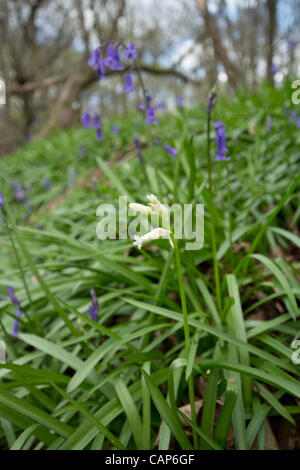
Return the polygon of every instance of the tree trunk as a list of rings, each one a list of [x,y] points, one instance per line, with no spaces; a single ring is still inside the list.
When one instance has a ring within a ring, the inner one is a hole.
[[[207,4],[207,0],[197,0],[198,7],[204,19],[206,28],[208,33],[212,39],[216,58],[222,63],[226,72],[230,84],[233,88],[237,88],[237,82],[240,74],[234,64],[230,59],[219,32],[216,20],[214,16],[209,12]]]
[[[267,0],[268,19],[267,38],[267,68],[266,73],[267,79],[270,84],[274,85],[274,75],[272,71],[273,60],[274,56],[274,44],[277,26],[276,22],[277,8],[277,0]]]
[[[73,110],[72,105],[75,101],[77,101],[81,92],[96,80],[96,72],[90,67],[86,66],[83,70],[71,74],[64,84],[63,84],[56,103],[50,111],[50,115],[47,121],[41,130],[40,135],[44,137],[56,129],[65,129],[71,127],[76,117]],[[146,64],[139,64],[140,71],[142,71],[157,76],[172,76],[177,78],[184,82],[193,84],[198,87],[202,84],[202,80],[194,80],[179,71],[169,68],[164,69],[157,66],[150,66]],[[107,70],[106,77],[120,73],[117,71],[111,71]],[[130,68],[129,67],[123,71],[125,72]]]
[[[82,91],[94,81],[96,77],[95,71],[87,66],[84,70],[71,74],[64,84],[60,93],[57,101],[50,113],[49,118],[41,130],[40,135],[45,136],[56,129],[65,129],[69,127],[73,124],[74,115],[74,111],[72,107],[73,102],[75,102]]]

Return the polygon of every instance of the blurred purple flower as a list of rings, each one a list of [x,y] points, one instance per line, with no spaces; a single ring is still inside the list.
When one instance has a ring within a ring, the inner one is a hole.
[[[213,91],[211,91],[209,96],[207,108],[207,114],[210,118],[211,112],[212,114],[212,109],[214,105],[216,102],[217,98],[217,94]]]
[[[100,54],[100,48],[98,47],[91,52],[91,55],[88,61],[88,65],[95,69],[97,72],[97,77],[102,79],[105,75],[105,68],[106,62]]]
[[[46,178],[44,178],[42,184],[44,189],[49,190],[53,188],[53,183]]]
[[[151,102],[152,98],[152,97],[148,91],[147,89],[145,92],[146,101],[147,105],[147,107],[150,107]]]
[[[1,224],[3,219],[2,216],[2,210],[4,206],[4,200],[1,190],[0,193],[0,224]]]
[[[159,103],[155,105],[155,110],[160,111],[162,112],[166,110],[166,105],[162,102]]]
[[[266,121],[266,131],[267,135],[269,135],[271,131],[272,127],[272,120],[270,115],[268,115]]]
[[[4,198],[2,193],[0,190],[0,210],[4,208]]]
[[[104,136],[102,131],[102,127],[101,125],[97,127],[96,130],[96,140],[103,140],[104,138]]]
[[[76,173],[74,169],[70,169],[72,170],[69,170],[69,177],[67,185],[69,188],[73,187],[75,183],[76,177]]]
[[[16,318],[14,321],[12,332],[12,336],[17,336],[18,333],[19,323],[18,319],[20,318],[22,310],[21,307],[20,302],[16,296],[15,295],[14,290],[12,286],[10,286],[7,288],[7,292],[11,302],[18,306],[18,308],[16,314]]]
[[[85,111],[82,115],[82,122],[86,130],[87,129],[90,127],[91,117],[89,113],[90,112]]]
[[[137,138],[139,137],[135,137],[134,142],[136,148],[138,152],[137,153],[138,158],[142,166],[145,162],[144,161],[144,157],[142,153],[141,152],[141,144],[139,139]]]
[[[160,137],[156,137],[153,142],[153,146],[159,146],[161,142],[160,141]]]
[[[141,149],[140,140],[136,137],[135,136],[134,142],[136,149],[140,150]]]
[[[297,117],[297,113],[294,109],[292,112],[291,110],[290,118],[290,122],[293,123]]]
[[[17,304],[15,305],[20,306],[20,302],[16,296],[14,292],[14,290],[12,286],[10,286],[7,288],[7,292],[10,299],[12,303]]]
[[[12,181],[11,183],[11,187],[13,191],[15,199],[20,202],[24,204],[27,202],[27,198],[25,195],[24,190],[22,186],[19,182],[15,181]]]
[[[163,146],[165,150],[169,153],[170,156],[174,158],[177,155],[178,151],[177,149],[170,146],[166,144],[163,145]]]
[[[114,134],[118,134],[120,131],[120,126],[118,125],[113,125],[110,130],[111,130],[111,133]]]
[[[138,110],[142,112],[145,112],[146,111],[146,107],[145,107],[144,103],[139,103],[137,106]]]
[[[276,64],[272,64],[271,69],[272,74],[275,75],[280,71],[280,66]]]
[[[100,56],[98,63],[98,68],[97,73],[98,71],[97,77],[100,78],[104,78],[105,76],[106,69],[105,64],[105,60],[101,57]]]
[[[19,325],[19,319],[21,316],[21,308],[19,308],[16,313],[16,317],[14,321],[11,335],[15,337],[18,335]]]
[[[217,120],[214,127],[215,127],[215,135],[217,147],[217,155],[214,161],[229,161],[231,157],[226,157],[228,150],[226,146],[226,141],[225,124],[218,120]]]
[[[184,106],[184,100],[183,95],[182,97],[181,95],[177,97],[177,104],[178,108],[183,108]]]
[[[98,69],[98,65],[100,56],[99,51],[99,47],[98,47],[93,50],[92,50],[90,58],[88,60],[88,65],[96,70]]]
[[[96,128],[101,127],[99,115],[97,114],[95,114],[93,118],[93,127]]]
[[[130,73],[127,73],[125,77],[125,86],[123,88],[123,92],[127,93],[135,91],[135,88],[133,84],[132,77]]]
[[[109,70],[123,70],[124,68],[120,61],[120,57],[116,47],[115,49],[110,43],[107,48],[107,56],[105,61],[105,65],[111,69]]]
[[[136,60],[138,56],[137,52],[133,43],[131,43],[128,47],[128,48],[124,50],[124,53],[125,59],[128,63],[129,62]]]
[[[295,44],[296,45],[294,40],[291,38],[287,38],[286,43],[287,41],[287,47],[289,51],[291,51],[295,48]]]
[[[99,305],[97,297],[95,292],[93,288],[90,289],[91,300],[91,304],[89,307],[89,312],[91,317],[93,321],[97,322],[98,321]]]
[[[84,143],[80,143],[79,145],[78,152],[78,157],[80,157],[80,158],[84,156],[86,152],[86,147]]]
[[[153,108],[151,107],[150,106],[147,110],[146,118],[145,123],[149,125],[155,124],[155,125],[159,124],[159,122],[156,118],[155,116],[155,112]]]
[[[92,181],[91,179],[93,188],[96,192],[98,192],[98,188],[97,179],[96,177],[92,177]]]

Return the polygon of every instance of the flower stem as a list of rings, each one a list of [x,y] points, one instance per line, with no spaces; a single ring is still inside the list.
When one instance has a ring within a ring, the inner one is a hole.
[[[219,270],[217,258],[216,239],[215,216],[215,210],[213,200],[212,175],[212,168],[210,150],[210,135],[211,115],[212,114],[208,113],[207,126],[207,162],[208,166],[209,188],[209,207],[211,219],[211,235],[213,258],[213,263],[215,283],[216,288],[217,304],[219,312],[219,315],[221,315],[222,308],[221,297]]]
[[[189,355],[190,351],[190,333],[189,329],[187,308],[185,292],[183,282],[183,277],[180,256],[178,246],[175,239],[173,234],[171,232],[171,236],[174,246],[175,258],[177,274],[178,280],[182,311],[184,323],[184,331],[186,351],[186,359],[188,360]],[[195,404],[194,387],[193,378],[193,374],[191,373],[188,379],[189,399],[191,410],[192,421],[197,425],[197,420]],[[197,449],[197,434],[193,429],[193,434],[194,448]]]
[[[230,248],[229,246],[230,256],[230,267],[232,271],[233,265],[233,252],[232,233],[233,229],[232,228],[232,207],[231,198],[230,177],[230,166],[229,161],[226,166],[227,176],[227,195],[228,205],[229,225],[229,240]]]
[[[4,217],[7,233],[14,253],[15,257],[21,276],[24,288],[27,296],[28,302],[30,305],[32,309],[34,315],[31,318],[28,314],[26,310],[24,310],[24,314],[26,317],[28,321],[32,326],[35,332],[37,331],[38,324],[36,318],[36,313],[35,306],[32,299],[25,277],[20,258],[16,247],[14,241],[6,216],[6,212]]]

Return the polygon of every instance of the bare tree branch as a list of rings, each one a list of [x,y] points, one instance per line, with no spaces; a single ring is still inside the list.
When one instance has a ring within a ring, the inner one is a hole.
[[[221,62],[225,69],[230,83],[235,89],[237,85],[237,80],[239,76],[239,73],[236,67],[229,57],[225,46],[224,45],[221,37],[219,31],[215,18],[209,11],[207,3],[207,0],[197,0],[198,7],[204,19],[207,30],[212,39],[214,47],[216,58]]]
[[[14,85],[7,88],[7,95],[23,95],[34,92],[39,89],[46,88],[52,85],[57,85],[67,81],[68,79],[76,74],[80,74],[80,72],[72,72],[74,73],[63,74],[31,82],[27,82],[22,85]],[[172,76],[181,80],[186,83],[189,83],[199,87],[202,83],[202,80],[192,79],[187,75],[171,67],[169,68],[162,68],[154,65],[140,64],[139,66],[140,70],[153,75],[168,76]],[[96,80],[96,73],[92,69],[88,68],[85,71],[86,82],[86,86],[90,85],[94,81]],[[125,69],[123,72],[115,71],[107,71],[107,76],[115,75],[126,72],[129,69]]]
[[[15,85],[8,87],[6,91],[7,95],[23,95],[34,92],[38,89],[46,88],[52,85],[56,85],[61,83],[65,81],[70,75],[70,73],[66,74],[63,74],[31,82],[27,82],[22,85]]]

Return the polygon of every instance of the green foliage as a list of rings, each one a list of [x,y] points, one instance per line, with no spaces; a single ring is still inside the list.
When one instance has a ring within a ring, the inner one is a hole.
[[[288,90],[274,90],[268,87],[255,94],[240,92],[229,103],[221,97],[212,115],[226,123],[230,161],[229,171],[230,205],[228,198],[227,163],[213,162],[212,169],[218,265],[221,283],[222,312],[217,306],[212,267],[212,249],[209,229],[205,231],[204,247],[198,251],[185,252],[183,243],[178,243],[182,275],[180,282],[186,301],[191,344],[186,358],[186,343],[175,257],[167,241],[159,240],[154,250],[133,248],[130,240],[98,240],[95,231],[97,221],[96,210],[99,203],[110,202],[117,207],[119,195],[127,195],[129,200],[144,203],[146,194],[153,192],[165,203],[208,203],[205,106],[162,116],[160,127],[146,128],[141,117],[131,116],[120,122],[121,132],[115,137],[109,133],[110,123],[104,126],[105,140],[97,143],[93,132],[80,129],[59,133],[46,140],[37,140],[0,161],[0,188],[4,194],[6,207],[0,227],[0,308],[0,336],[6,345],[7,363],[0,366],[0,446],[12,449],[144,449],[192,448],[195,441],[200,449],[251,448],[256,438],[264,445],[264,420],[278,414],[294,426],[295,398],[300,398],[299,367],[291,362],[291,343],[299,333],[299,199],[299,130],[283,112],[290,107]],[[145,164],[138,159],[133,144],[136,128],[143,142],[151,144],[157,136],[179,149],[176,159],[171,159],[161,145],[142,148]],[[9,285],[13,286],[23,308],[18,338],[10,336],[16,310],[5,293]],[[10,187],[12,179],[24,184],[30,207],[16,201]],[[99,320],[95,323],[88,314],[91,286],[95,289],[99,302]],[[197,423],[190,402],[191,383],[194,387],[195,405],[201,403]],[[70,189],[67,184],[70,170],[76,170],[76,184]],[[268,114],[272,117],[272,132],[266,135],[265,124]],[[201,396],[198,387],[200,376],[208,391]],[[45,177],[54,184],[51,190],[44,189],[42,182]],[[228,441],[230,426],[233,430],[233,444]],[[205,227],[209,225],[210,216],[206,210]]]

